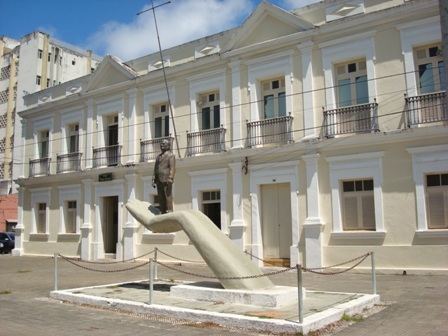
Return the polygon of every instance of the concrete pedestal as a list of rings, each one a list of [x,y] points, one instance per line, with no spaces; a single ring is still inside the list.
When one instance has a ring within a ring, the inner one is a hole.
[[[216,282],[198,282],[185,285],[180,285],[171,287],[170,292],[170,297],[191,300],[213,302],[219,302],[229,304],[247,305],[260,307],[275,308],[298,303],[298,287],[276,286],[270,289],[253,291],[243,290],[232,290],[224,289],[220,283]],[[305,299],[306,292],[303,287],[302,292],[303,298]]]

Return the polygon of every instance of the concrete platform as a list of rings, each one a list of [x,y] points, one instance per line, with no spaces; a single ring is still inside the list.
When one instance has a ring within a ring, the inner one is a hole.
[[[340,320],[344,314],[351,315],[362,313],[364,309],[369,308],[380,301],[379,295],[312,291],[306,291],[303,314],[304,318],[303,323],[299,323],[297,303],[281,305],[276,307],[267,307],[230,303],[226,303],[222,301],[201,301],[171,296],[170,289],[176,286],[184,286],[189,283],[173,282],[169,280],[157,280],[154,284],[152,304],[149,304],[149,285],[147,280],[96,286],[54,291],[50,293],[51,298],[72,303],[119,310],[142,314],[148,314],[179,319],[194,322],[204,322],[215,323],[223,326],[258,331],[267,331],[273,334],[290,333],[299,333],[306,334]]]
[[[170,297],[175,298],[190,300],[213,302],[218,302],[228,304],[236,304],[253,306],[267,308],[275,308],[290,305],[297,304],[298,300],[298,291],[297,287],[283,286],[276,286],[272,289],[251,291],[243,290],[232,290],[224,289],[219,282],[203,281],[188,284],[172,286],[170,290]],[[302,298],[305,299],[306,295],[306,290],[302,287]]]

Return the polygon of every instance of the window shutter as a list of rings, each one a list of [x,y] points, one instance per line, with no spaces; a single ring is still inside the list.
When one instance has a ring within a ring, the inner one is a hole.
[[[374,200],[374,196],[372,195],[365,195],[361,197],[362,202],[363,224],[363,229],[371,230],[375,230],[375,213]]]
[[[428,204],[427,208],[428,216],[428,228],[434,229],[443,228],[447,228],[447,212],[445,204],[446,203],[445,198],[446,197],[445,193],[448,193],[441,190],[434,191],[430,191],[428,194]]]
[[[358,229],[358,204],[357,197],[345,197],[344,202],[344,221],[345,229],[350,230]]]

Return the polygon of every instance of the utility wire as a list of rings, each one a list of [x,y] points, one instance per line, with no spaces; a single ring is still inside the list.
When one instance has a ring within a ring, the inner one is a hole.
[[[220,107],[220,109],[230,109],[237,106],[242,107],[248,105],[255,104],[263,102],[261,98],[260,100],[244,103],[236,105],[227,105],[223,107]],[[332,89],[336,88],[337,86],[328,87],[290,94],[289,96],[302,95],[305,93],[315,93],[319,91],[325,90]],[[400,73],[369,79],[367,80],[372,81],[377,81],[388,78],[398,76],[403,76],[407,73]],[[317,129],[322,129],[326,127],[326,125],[319,125],[314,127],[308,128],[303,128],[292,131],[295,133],[308,130]],[[394,93],[389,97],[392,101],[401,100],[404,98],[401,90],[396,92],[397,99],[393,100]],[[376,117],[381,118],[391,115],[400,114],[404,111],[400,110],[401,111],[384,113]],[[90,133],[85,132],[83,135],[84,136],[94,135],[100,133],[107,133],[106,129],[101,131],[94,131]],[[128,128],[141,125],[146,125],[149,123],[141,122],[143,123],[128,124],[130,125],[123,126],[123,128]],[[49,142],[58,142],[67,138],[56,137],[49,140]],[[29,146],[33,146],[36,144],[22,144],[18,146],[15,146],[15,148],[24,148]],[[185,114],[176,116],[177,119],[186,117],[190,118],[190,114]],[[227,127],[231,127],[236,124],[236,122],[232,122],[225,125]],[[240,139],[233,139],[225,142],[237,141],[241,141],[247,138],[242,138]],[[26,163],[21,163],[16,160],[12,165],[20,165]],[[296,110],[292,111],[292,115],[294,115],[303,110]],[[334,123],[331,125],[339,125],[345,122],[340,122],[338,123]],[[381,107],[384,107],[385,100],[381,103]],[[177,145],[180,157],[180,148],[178,144]],[[121,144],[125,144],[128,142],[123,140]],[[149,121],[150,124],[154,123],[154,121]],[[352,121],[357,121],[362,119],[356,119]],[[400,98],[397,97],[400,92]],[[415,71],[410,72],[415,74]],[[353,83],[350,85],[354,85]],[[54,152],[51,154],[55,154]],[[174,119],[173,124],[174,126]]]

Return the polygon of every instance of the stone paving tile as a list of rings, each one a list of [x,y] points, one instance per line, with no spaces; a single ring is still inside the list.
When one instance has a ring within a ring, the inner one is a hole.
[[[35,336],[86,335],[99,336],[144,335],[221,336],[241,335],[241,333],[224,330],[205,329],[142,318],[138,316],[130,316],[110,311],[57,303],[48,299],[50,291],[53,290],[53,257],[14,257],[10,255],[0,255],[0,293],[11,290],[11,294],[0,294],[1,336]],[[351,336],[396,336],[448,335],[448,275],[415,275],[408,271],[408,275],[392,274],[377,274],[377,290],[381,297],[381,301],[390,304],[384,310],[344,329],[326,335]],[[100,273],[81,270],[65,262],[59,262],[58,283],[60,289],[74,288],[141,280],[148,278],[148,268],[139,268],[125,273]],[[357,272],[351,272],[336,276],[326,276],[304,273],[303,283],[307,290],[371,293],[371,275]],[[203,278],[185,275],[160,267],[158,271],[161,278],[197,281]],[[274,284],[296,286],[296,273],[288,272],[272,277]],[[207,267],[183,263],[179,268],[198,274],[211,274]]]

